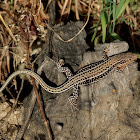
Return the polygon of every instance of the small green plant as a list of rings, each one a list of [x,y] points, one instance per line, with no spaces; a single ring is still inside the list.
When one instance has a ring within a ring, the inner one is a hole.
[[[102,38],[102,42],[104,43],[107,36],[108,37],[112,39],[117,39],[121,40],[121,39],[115,32],[115,27],[117,24],[122,22],[123,21],[127,22],[130,25],[134,26],[133,23],[129,22],[128,20],[123,18],[123,16],[127,6],[128,6],[128,5],[130,1],[130,9],[134,4],[134,0],[120,0],[117,4],[117,0],[103,0],[102,3],[103,10],[101,11],[99,19],[100,21],[99,23],[92,26],[91,29],[95,28],[94,29],[94,33],[91,40],[92,42],[94,41],[95,46],[98,42],[99,38],[103,37]],[[98,32],[99,27],[102,27],[102,31],[101,34],[97,35],[97,30]]]

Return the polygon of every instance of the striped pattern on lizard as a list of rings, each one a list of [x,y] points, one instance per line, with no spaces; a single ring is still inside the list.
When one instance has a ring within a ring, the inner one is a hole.
[[[76,101],[78,97],[78,88],[80,85],[84,85],[94,83],[96,82],[107,75],[111,72],[115,70],[119,71],[123,69],[124,67],[138,58],[138,54],[127,52],[128,53],[123,53],[116,55],[112,56],[107,59],[102,60],[98,62],[87,65],[79,70],[73,75],[72,74],[69,69],[65,67],[61,67],[61,63],[57,66],[59,71],[64,72],[66,73],[68,80],[61,85],[57,87],[52,87],[46,84],[43,80],[38,74],[33,72],[33,71],[25,69],[23,70],[19,70],[10,75],[9,77],[0,89],[0,93],[2,92],[12,79],[16,76],[20,74],[26,74],[32,76],[41,86],[43,88],[48,92],[53,93],[60,93],[73,89],[73,95],[69,97],[69,101],[74,105],[76,105]],[[64,71],[67,70],[69,71]]]

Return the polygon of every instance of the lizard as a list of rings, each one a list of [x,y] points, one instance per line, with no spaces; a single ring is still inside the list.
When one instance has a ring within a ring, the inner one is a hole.
[[[12,79],[16,76],[20,74],[26,74],[32,76],[41,86],[43,88],[48,92],[53,93],[62,93],[69,90],[73,89],[73,95],[69,97],[70,104],[71,102],[75,107],[78,96],[78,87],[81,85],[85,85],[89,84],[94,83],[108,75],[111,72],[115,70],[119,71],[123,70],[124,67],[138,58],[138,54],[127,52],[128,53],[123,53],[112,56],[109,57],[100,61],[87,65],[80,69],[73,75],[70,70],[66,67],[61,66],[63,65],[62,63],[58,63],[57,68],[58,66],[58,70],[65,73],[68,79],[64,83],[59,86],[55,87],[52,87],[45,83],[41,77],[36,73],[32,71],[27,69],[19,70],[11,74],[6,81],[2,86],[0,89],[0,93],[2,92]]]

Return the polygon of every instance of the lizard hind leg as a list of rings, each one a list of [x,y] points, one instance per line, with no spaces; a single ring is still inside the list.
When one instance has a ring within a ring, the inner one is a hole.
[[[78,110],[77,106],[78,92],[78,86],[74,86],[73,89],[73,95],[71,95],[68,99],[69,104],[70,102],[71,107],[77,109]]]

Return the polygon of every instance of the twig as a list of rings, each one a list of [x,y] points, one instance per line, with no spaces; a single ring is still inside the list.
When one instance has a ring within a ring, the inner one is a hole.
[[[61,17],[63,15],[67,5],[69,1],[70,0],[66,0],[64,3],[63,7],[62,8]]]
[[[21,140],[21,139],[23,136],[28,124],[33,110],[36,100],[36,95],[34,94],[34,90],[32,90],[31,95],[32,95],[30,99],[30,106],[28,107],[28,111],[26,111],[26,117],[25,121],[20,130],[16,138],[16,140]],[[47,65],[46,60],[44,60],[39,68],[38,67],[37,73],[40,74],[41,74],[43,67],[45,67]],[[38,84],[37,82],[37,86],[38,88]]]
[[[13,34],[8,26],[5,22],[2,16],[1,17],[1,12],[0,14],[0,18],[4,25],[8,31],[10,35],[13,39],[16,43],[16,40]]]
[[[23,88],[24,83],[24,79],[22,79],[21,84],[21,86],[16,99],[12,107],[12,111],[14,109],[17,104],[18,99],[21,92]]]
[[[51,131],[49,126],[49,122],[46,118],[43,108],[42,103],[41,103],[37,89],[34,78],[32,76],[31,79],[33,83],[32,82],[36,95],[36,96],[40,109],[44,122],[47,132],[48,132],[49,140],[53,140],[52,139]]]
[[[8,88],[6,87],[7,92],[10,94],[13,99],[16,99],[14,97]]]
[[[32,96],[30,100],[30,106],[28,107],[28,111],[26,113],[26,118],[22,126],[21,127],[21,128],[18,133],[16,137],[16,140],[21,140],[24,134],[30,119],[31,115],[33,111],[34,106],[36,101],[36,95],[34,94],[34,90],[32,90],[31,94]]]
[[[8,118],[9,118],[12,112],[14,111],[15,107],[17,104],[18,99],[21,92],[23,88],[24,80],[22,78],[21,86],[18,94],[16,100],[14,97],[15,101],[13,104],[12,109],[8,112],[6,116],[1,119]]]
[[[40,110],[43,118],[46,129],[50,140],[52,140],[52,137],[50,129],[48,120],[47,120],[44,112],[43,107],[40,100],[38,90],[37,92],[37,88],[35,82],[35,80],[32,76],[31,79],[36,96],[37,100],[37,101],[39,105]],[[30,66],[29,51],[29,45],[27,41],[26,45],[27,44],[26,48],[27,58],[26,56],[27,62],[27,66],[30,70]]]
[[[80,34],[87,24],[89,20],[90,12],[90,8],[91,2],[89,3],[88,12],[88,16],[85,24],[84,25],[76,35],[71,38],[67,40],[65,40],[57,34],[55,30],[48,25],[46,21],[45,22],[48,28],[54,33],[55,33],[56,36],[62,41],[67,43],[72,41],[74,39]]]
[[[51,132],[49,127],[49,123],[47,119],[46,118],[43,108],[43,107],[40,100],[38,91],[37,90],[37,89],[34,78],[32,77],[31,76],[31,81],[33,85],[33,86],[36,96],[39,106],[41,112],[44,122],[48,135],[50,140],[52,140],[52,137]],[[31,68],[29,56],[29,46],[28,39],[25,33],[22,29],[21,27],[20,29],[22,32],[25,38],[26,50],[26,54],[27,68],[30,69]],[[18,140],[18,136],[17,139]]]

